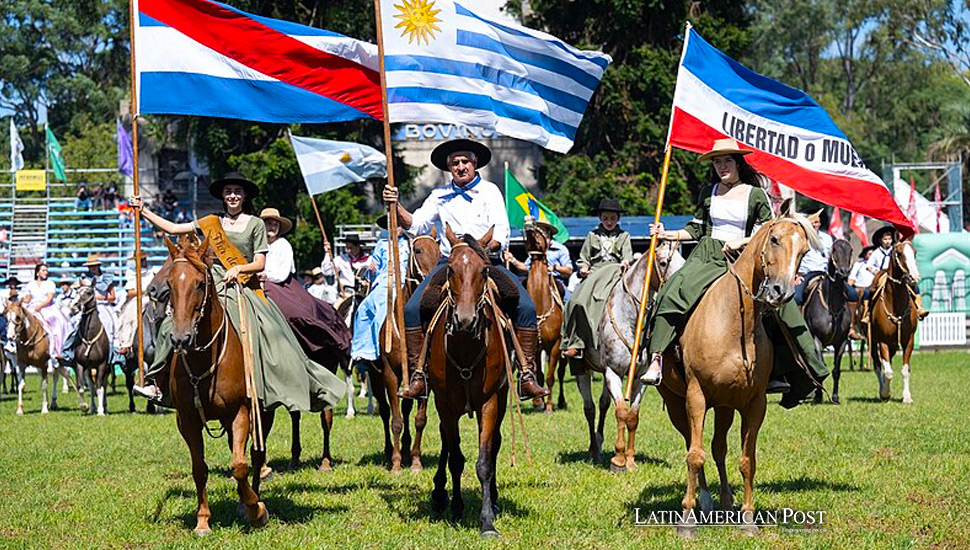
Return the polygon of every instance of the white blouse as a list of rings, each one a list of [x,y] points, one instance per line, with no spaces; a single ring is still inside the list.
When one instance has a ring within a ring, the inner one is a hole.
[[[733,200],[717,196],[716,191],[718,186],[714,185],[710,206],[710,216],[712,224],[711,238],[727,242],[745,238],[750,196],[752,187],[746,184],[747,192],[743,200]]]
[[[295,270],[294,254],[290,243],[284,238],[277,238],[274,242],[270,244],[266,257],[265,266],[263,272],[268,280],[275,283],[281,283],[287,279]]]

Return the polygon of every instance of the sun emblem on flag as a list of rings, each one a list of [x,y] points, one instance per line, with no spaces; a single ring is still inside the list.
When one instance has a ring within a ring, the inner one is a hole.
[[[434,31],[441,32],[441,29],[435,24],[442,21],[435,16],[440,13],[441,9],[434,9],[434,0],[403,0],[403,4],[395,4],[394,6],[400,13],[393,16],[401,20],[394,28],[403,28],[401,36],[409,35],[409,45],[417,41],[419,46],[423,39],[426,44],[430,44],[430,40],[435,38]]]

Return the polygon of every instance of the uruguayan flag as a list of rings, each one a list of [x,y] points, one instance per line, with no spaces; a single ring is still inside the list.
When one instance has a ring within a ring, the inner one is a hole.
[[[370,178],[386,178],[386,157],[374,148],[356,143],[301,137],[290,135],[290,139],[310,196],[336,189],[354,182],[364,181]]]
[[[579,50],[548,34],[511,24],[495,22],[475,14],[463,4],[450,0],[382,0],[381,5],[390,122],[436,122],[461,124],[491,129],[504,135],[534,142],[554,151],[565,153],[572,147],[576,132],[590,99],[611,60],[609,56],[600,52]]]

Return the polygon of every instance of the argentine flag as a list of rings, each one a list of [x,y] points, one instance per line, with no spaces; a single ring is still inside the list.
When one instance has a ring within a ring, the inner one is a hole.
[[[369,146],[356,143],[295,136],[291,134],[289,137],[306,184],[308,192],[311,196],[333,190],[355,182],[364,181],[371,178],[386,178],[386,158],[384,154]]]
[[[548,34],[516,25],[496,22],[473,13],[468,0],[382,0],[381,13],[390,122],[440,122],[487,128],[506,136],[534,142],[550,150],[565,153],[572,147],[578,126],[611,58],[602,52],[579,50]]]

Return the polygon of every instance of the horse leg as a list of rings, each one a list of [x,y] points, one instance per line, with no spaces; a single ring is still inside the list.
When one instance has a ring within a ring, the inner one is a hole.
[[[444,425],[449,441],[449,458],[448,463],[452,484],[451,508],[452,514],[451,520],[456,523],[462,521],[464,510],[464,505],[461,493],[461,478],[465,463],[465,457],[461,451],[460,442],[459,420],[461,415],[451,411],[442,411],[441,421]]]
[[[378,411],[381,418],[384,430],[384,446],[383,450],[385,462],[390,465],[393,448],[391,442],[391,431],[390,426],[391,408],[388,400],[391,393],[385,389],[383,373],[379,373],[379,375],[372,377],[372,391],[378,403]],[[377,369],[372,363],[371,370]]]
[[[368,375],[366,372],[358,378],[361,384],[361,389],[357,397],[360,399],[366,398],[368,395]]]
[[[715,430],[712,442],[712,452],[718,470],[720,486],[720,505],[722,510],[728,511],[733,509],[733,497],[726,467],[726,458],[728,449],[727,436],[729,430],[733,423],[734,417],[734,409],[719,407],[715,409]],[[702,500],[702,509],[704,504]]]
[[[355,389],[353,383],[353,373],[354,367],[348,364],[348,368],[345,372],[346,393],[347,405],[346,418],[354,418],[356,413],[354,406]]]
[[[204,440],[202,434],[201,420],[197,419],[194,411],[186,410],[180,410],[177,416],[177,425],[183,439],[189,447],[192,463],[192,474],[196,489],[198,506],[197,507],[197,522],[193,532],[197,535],[207,535],[211,533],[209,525],[210,510],[208,505],[206,485],[208,476],[208,469],[204,455]]]
[[[324,472],[333,472],[333,460],[330,449],[330,436],[332,432],[333,422],[333,408],[328,408],[320,413],[322,432],[323,430],[323,447],[321,464],[317,471]]]
[[[442,514],[449,503],[449,497],[446,489],[447,477],[446,467],[450,458],[448,434],[443,424],[439,422],[439,432],[441,443],[441,451],[439,457],[437,468],[433,481],[433,489],[431,495],[431,502],[433,511],[438,514]]]
[[[688,472],[686,492],[682,504],[682,508],[685,515],[692,511],[697,503],[696,495],[700,473],[704,470],[705,454],[703,447],[703,436],[706,411],[706,399],[701,388],[696,380],[689,380],[686,393],[687,418],[689,423],[690,439],[689,448],[686,458]],[[678,533],[684,536],[693,536],[695,532],[694,521],[678,526]]]
[[[384,380],[388,395],[391,409],[391,428],[393,440],[391,458],[391,473],[400,473],[402,460],[401,451],[401,435],[403,428],[403,421],[401,409],[401,401],[396,392],[398,385],[398,378],[389,366],[384,368]]]
[[[567,361],[563,360],[557,352],[557,375],[559,382],[559,396],[557,402],[558,408],[563,409],[567,408],[564,392],[565,384]]]
[[[601,448],[602,440],[597,440],[597,434],[595,430],[595,420],[596,412],[591,393],[591,372],[588,370],[576,376],[577,385],[584,403],[584,412],[588,426],[590,443],[588,453],[589,459],[593,462],[598,464],[601,460]]]
[[[56,361],[52,359],[49,363],[49,368],[52,372],[51,397],[50,410],[57,410],[58,408],[57,400],[58,396],[59,373],[56,367]],[[67,388],[64,388],[63,393],[67,393]],[[63,380],[64,384],[66,385],[66,380]]]
[[[105,362],[98,367],[97,372],[97,412],[98,416],[106,416],[106,393],[108,373],[109,366],[106,359]]]
[[[233,477],[236,481],[240,505],[239,509],[240,515],[254,526],[261,526],[266,524],[268,520],[268,515],[265,505],[261,502],[255,489],[250,484],[248,480],[250,469],[245,452],[250,432],[250,417],[248,408],[239,406],[229,431],[232,451],[231,469]],[[253,453],[254,482],[259,479],[260,465],[256,465],[256,453]],[[201,440],[201,428],[198,434]]]
[[[638,428],[640,408],[645,389],[638,379],[634,379],[633,398],[627,416],[626,426],[628,438],[626,448],[626,470],[636,470],[637,466],[635,459],[636,452],[635,445],[636,433]]]
[[[610,470],[614,473],[624,473],[626,469],[626,429],[628,410],[623,393],[622,379],[610,368],[606,368],[604,375],[604,384],[603,397],[607,396],[607,391],[614,402],[617,427],[617,434],[614,447],[615,453],[610,462]],[[601,413],[601,421],[600,426],[602,426],[605,415]],[[604,400],[601,396],[601,411]]]
[[[910,380],[911,370],[910,361],[914,344],[914,340],[911,336],[903,352],[903,363],[902,370],[903,386],[902,399],[903,403],[909,404],[913,403],[913,401],[910,389]]]
[[[418,403],[414,421],[414,426],[415,430],[414,439],[411,449],[411,464],[410,469],[412,473],[417,473],[423,470],[423,466],[421,460],[421,444],[423,432],[427,423],[427,400],[420,400]]]
[[[681,435],[684,440],[685,452],[690,450],[691,439],[690,426],[685,398],[670,391],[662,385],[657,389],[664,400],[666,411],[671,422]],[[699,489],[699,498],[702,510],[713,510],[714,504],[707,485],[705,472],[702,468],[698,481]],[[687,535],[688,533],[681,533]]]
[[[742,413],[742,454],[740,462],[740,471],[742,475],[744,484],[743,502],[741,508],[742,518],[753,518],[755,510],[753,503],[753,485],[756,468],[756,445],[758,433],[765,417],[766,407],[766,396],[762,394],[752,400]],[[742,529],[749,534],[756,534],[760,531],[753,522],[747,523]]]
[[[48,374],[46,364],[37,368],[41,374],[41,391],[42,403],[41,414],[46,414],[49,412],[48,403]]]
[[[479,454],[476,464],[476,473],[481,485],[482,497],[480,517],[481,525],[481,535],[487,537],[493,537],[499,534],[493,525],[497,511],[497,502],[492,498],[496,495],[492,492],[492,487],[495,482],[496,468],[494,449],[495,439],[500,429],[498,410],[499,394],[493,394],[491,398],[483,405],[477,416],[479,428]]]
[[[364,374],[364,382],[367,388],[367,400],[366,415],[374,415],[374,393],[370,370]]]
[[[18,396],[18,403],[16,413],[16,415],[21,416],[24,414],[23,405],[23,392],[25,385],[26,365],[18,365],[19,373],[19,380],[16,380]]]
[[[404,455],[410,457],[412,445],[411,429],[410,424],[410,417],[413,407],[413,400],[402,400],[401,404],[403,425],[402,432],[401,443],[402,462],[403,464]]]
[[[535,374],[537,381],[542,381],[544,378],[543,370],[542,366],[550,361],[548,355],[542,347],[540,343],[537,347],[535,361]],[[534,410],[545,410],[545,400],[542,398],[534,398],[532,401]]]
[[[130,413],[135,413],[135,405],[133,397],[133,389],[135,378],[135,371],[130,368],[126,368],[125,373],[125,381],[126,389],[128,397],[129,404],[128,409]]]
[[[833,382],[833,392],[831,398],[832,403],[836,404],[840,404],[839,393],[839,386],[841,374],[841,361],[847,347],[851,348],[851,344],[849,340],[843,340],[840,345],[837,346],[834,353],[832,374]]]
[[[302,447],[301,442],[301,415],[300,411],[289,411],[291,422],[291,456],[288,464],[287,469],[291,471],[299,469],[301,462]]]
[[[813,400],[813,404],[821,404],[823,400],[823,393],[821,388],[816,388]],[[820,341],[818,337],[814,337],[815,346],[821,355],[824,353],[824,347]],[[823,356],[823,362],[824,360],[824,354]]]
[[[254,444],[251,450],[251,454],[253,466],[253,474],[252,489],[259,496],[261,482],[270,480],[272,476],[272,470],[267,467],[268,473],[264,476],[263,468],[267,465],[265,444],[267,441],[275,420],[275,411],[268,412],[261,408],[260,413],[260,418],[262,426],[262,434],[264,445],[263,450],[256,450]]]
[[[881,399],[885,401],[889,399],[891,395],[891,383],[893,375],[891,360],[891,356],[888,344],[881,342],[872,347],[873,351],[873,369],[876,373],[879,381],[879,394]]]
[[[557,340],[552,347],[549,356],[546,378],[546,386],[549,390],[549,395],[546,400],[545,411],[550,414],[553,410],[553,389],[555,384],[556,376],[560,361],[560,341]],[[560,383],[560,404],[563,400],[562,393],[562,386]]]

